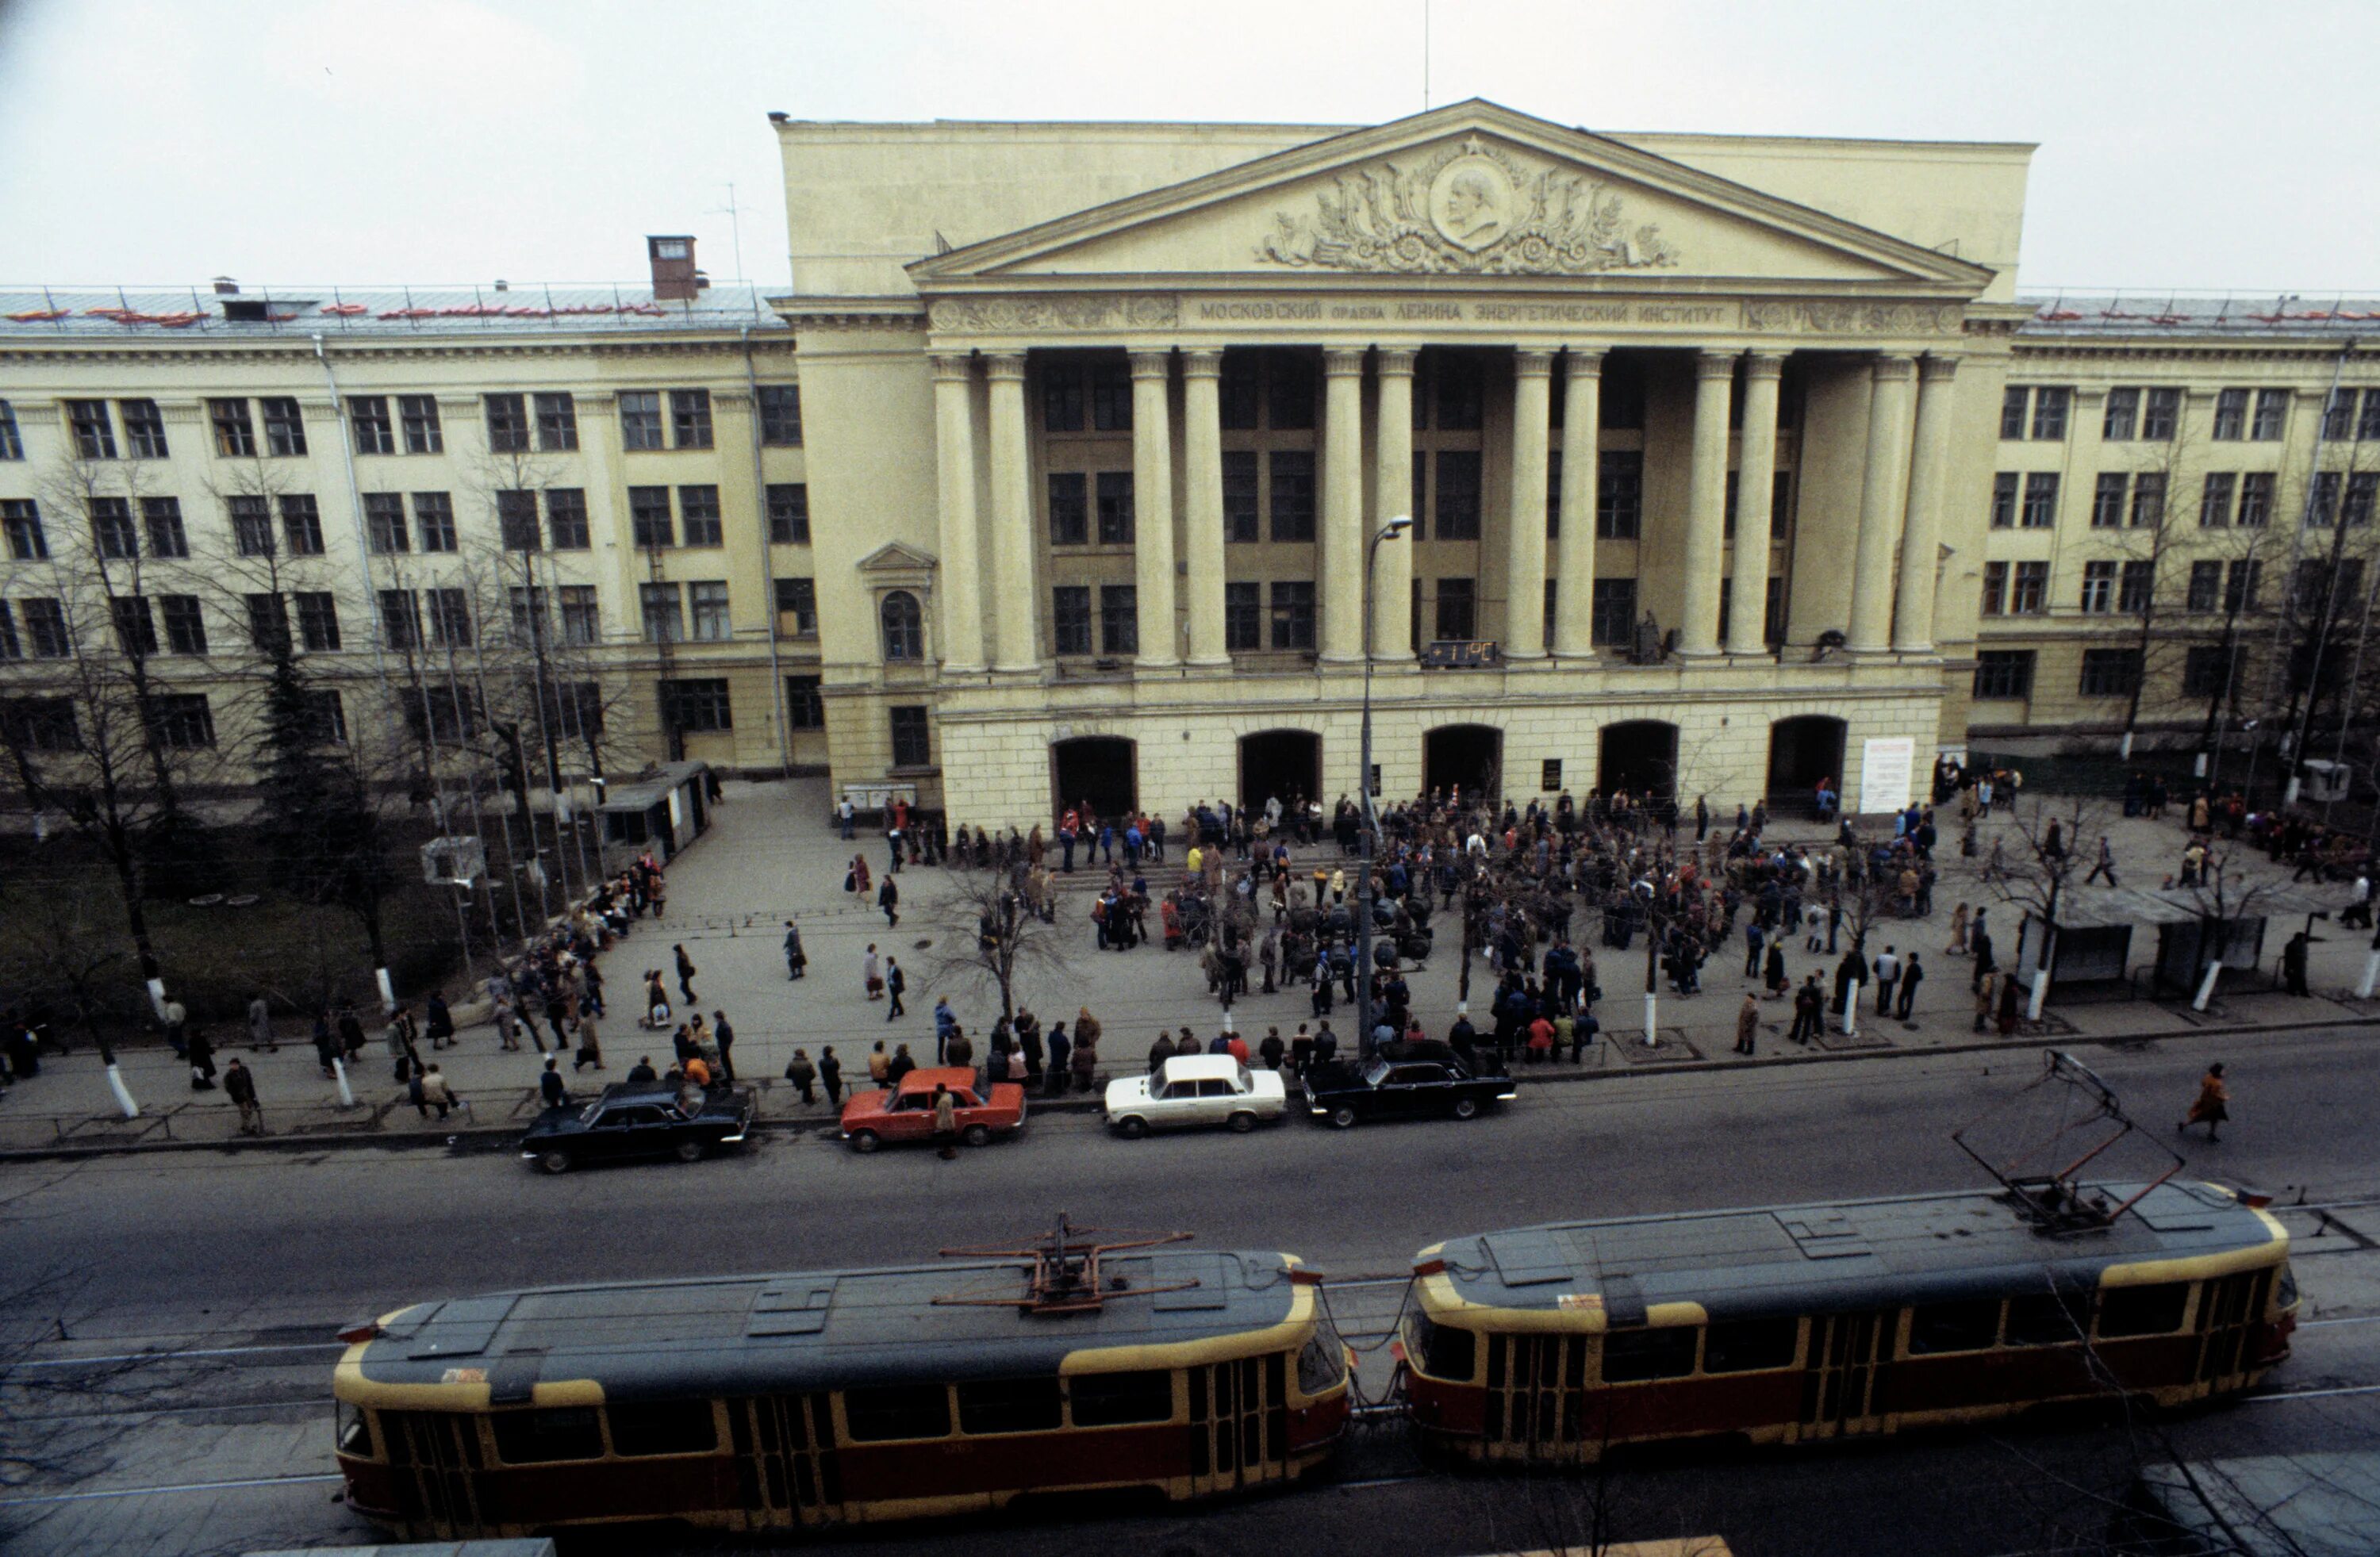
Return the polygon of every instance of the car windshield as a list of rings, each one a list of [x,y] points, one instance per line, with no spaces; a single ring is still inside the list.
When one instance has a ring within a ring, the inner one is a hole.
[[[603,1104],[600,1101],[590,1104],[578,1114],[579,1123],[591,1126],[602,1110]]]
[[[1385,1060],[1376,1060],[1364,1071],[1364,1079],[1367,1085],[1378,1086],[1386,1081],[1390,1073],[1390,1068]]]

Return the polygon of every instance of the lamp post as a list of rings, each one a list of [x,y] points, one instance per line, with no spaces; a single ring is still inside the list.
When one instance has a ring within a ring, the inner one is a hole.
[[[1414,524],[1410,515],[1400,515],[1386,522],[1369,539],[1362,585],[1364,678],[1361,721],[1359,787],[1360,822],[1355,991],[1358,1054],[1368,1058],[1373,1049],[1370,983],[1374,892],[1372,870],[1376,827],[1372,791],[1373,577],[1378,549],[1383,541],[1402,537]]]

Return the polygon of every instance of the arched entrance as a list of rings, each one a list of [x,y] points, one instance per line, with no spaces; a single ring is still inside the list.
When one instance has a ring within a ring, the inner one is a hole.
[[[1795,814],[1815,809],[1815,790],[1821,779],[1831,779],[1839,794],[1841,789],[1847,730],[1845,720],[1826,716],[1811,715],[1788,718],[1772,722],[1766,788],[1767,803],[1773,812],[1791,807]]]
[[[1454,724],[1433,729],[1425,735],[1424,788],[1430,791],[1451,791],[1458,788],[1466,795],[1480,794],[1494,797],[1502,793],[1502,730],[1497,727],[1476,724]]]
[[[1136,804],[1136,743],[1118,737],[1083,737],[1053,742],[1050,748],[1052,781],[1052,815],[1062,815],[1068,807],[1086,803],[1100,816],[1113,816],[1133,811]]]
[[[1660,720],[1628,720],[1604,726],[1599,732],[1597,785],[1607,798],[1621,790],[1637,798],[1675,799],[1679,731],[1675,725]]]
[[[1240,806],[1260,812],[1269,799],[1278,798],[1286,809],[1296,799],[1313,800],[1321,794],[1321,739],[1317,733],[1300,730],[1276,730],[1245,735],[1239,742]]]

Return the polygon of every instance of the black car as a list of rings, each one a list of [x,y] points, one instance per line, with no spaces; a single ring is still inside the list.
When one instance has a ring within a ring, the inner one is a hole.
[[[746,1141],[755,1110],[750,1092],[725,1088],[682,1092],[662,1083],[626,1083],[608,1087],[591,1103],[547,1108],[521,1141],[521,1156],[557,1175],[582,1162],[674,1155],[683,1162],[695,1162],[713,1148],[739,1145]]]
[[[1385,1044],[1371,1060],[1311,1067],[1301,1082],[1310,1116],[1344,1129],[1361,1121],[1447,1116],[1468,1120],[1490,1104],[1514,1100],[1517,1085],[1492,1056],[1474,1052],[1468,1059],[1443,1043],[1396,1043]]]

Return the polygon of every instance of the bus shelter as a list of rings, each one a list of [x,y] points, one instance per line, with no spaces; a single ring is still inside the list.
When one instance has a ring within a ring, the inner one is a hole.
[[[665,864],[707,830],[710,825],[709,765],[699,760],[665,764],[651,777],[607,786],[598,810],[601,822],[603,868],[607,874],[616,873],[649,851]]]

